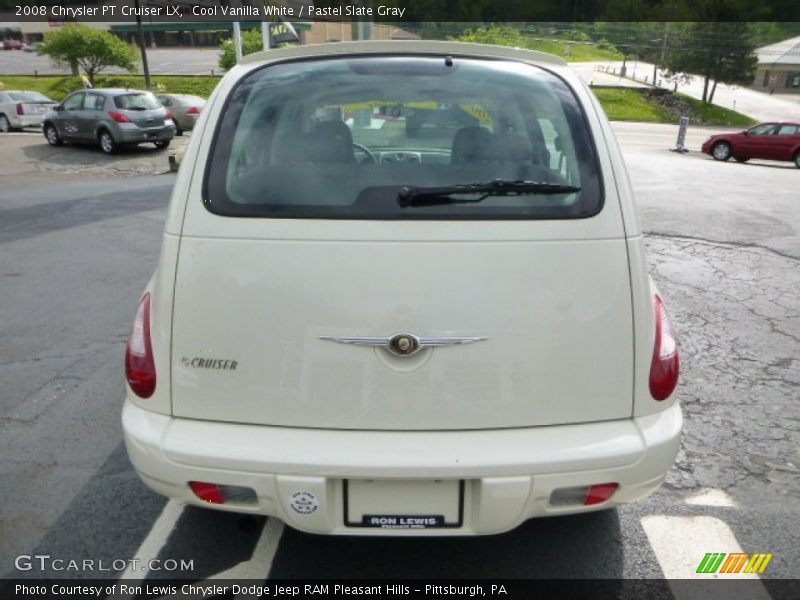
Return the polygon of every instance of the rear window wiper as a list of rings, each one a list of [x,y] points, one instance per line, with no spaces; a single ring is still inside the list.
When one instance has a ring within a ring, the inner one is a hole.
[[[575,193],[580,191],[580,187],[562,184],[524,180],[510,180],[496,179],[489,182],[460,184],[436,187],[415,187],[405,186],[399,190],[397,200],[400,207],[419,206],[427,206],[464,203],[477,203],[490,196],[503,196],[561,194]],[[473,197],[459,197],[464,195]]]

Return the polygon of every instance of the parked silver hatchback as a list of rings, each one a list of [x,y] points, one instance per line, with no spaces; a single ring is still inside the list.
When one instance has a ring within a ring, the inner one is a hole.
[[[159,149],[167,148],[175,134],[176,129],[171,112],[162,106],[150,92],[126,89],[95,89],[75,92],[53,108],[43,119],[43,132],[48,142],[55,147],[67,142],[97,142],[106,154],[113,154],[121,146],[151,142]]]

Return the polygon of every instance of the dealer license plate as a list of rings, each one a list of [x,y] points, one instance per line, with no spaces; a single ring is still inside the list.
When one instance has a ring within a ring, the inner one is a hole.
[[[454,480],[343,480],[345,523],[348,527],[394,529],[412,529],[455,528],[463,526],[464,481]]]

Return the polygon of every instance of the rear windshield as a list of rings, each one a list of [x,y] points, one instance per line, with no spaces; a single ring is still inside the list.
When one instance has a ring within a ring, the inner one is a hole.
[[[41,93],[35,92],[9,92],[9,95],[13,101],[18,102],[54,102],[49,98]]]
[[[204,203],[213,213],[229,216],[289,218],[394,219],[522,219],[581,218],[595,215],[602,207],[602,188],[593,141],[577,99],[561,79],[538,67],[516,62],[436,57],[368,57],[296,61],[267,66],[248,75],[232,90],[219,121],[204,184]],[[451,194],[440,201],[403,206],[397,201],[403,190],[491,182],[496,180],[536,182],[581,188],[576,192],[517,194]]]
[[[133,93],[116,96],[114,98],[114,103],[117,108],[125,110],[152,110],[160,108],[161,106],[153,95],[149,93]]]

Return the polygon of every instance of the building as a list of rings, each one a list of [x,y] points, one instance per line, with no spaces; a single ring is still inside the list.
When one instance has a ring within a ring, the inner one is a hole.
[[[795,93],[800,94],[800,36],[756,49],[758,61],[755,79],[751,87],[757,90],[772,93]]]

